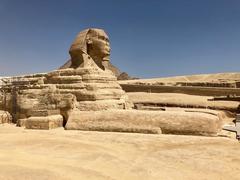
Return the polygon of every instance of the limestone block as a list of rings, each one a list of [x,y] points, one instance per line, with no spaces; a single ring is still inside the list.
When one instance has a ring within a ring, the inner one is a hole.
[[[59,89],[81,89],[85,88],[85,85],[82,83],[74,83],[70,84],[58,84],[55,86]]]
[[[60,110],[59,109],[51,110],[47,110],[33,109],[31,112],[31,116],[43,117],[48,116],[60,114]]]
[[[25,122],[26,124],[27,119],[18,119],[16,125],[19,127],[25,127]]]
[[[6,111],[0,111],[0,124],[7,123],[11,123],[12,121],[12,116],[10,115],[11,114]]]
[[[51,115],[53,116],[39,117],[32,117],[28,118],[25,122],[25,125],[26,129],[45,129],[45,130],[61,127],[63,126],[63,117],[60,115]]]
[[[82,77],[77,75],[75,76],[71,75],[73,76],[54,76],[49,79],[49,82],[57,84],[72,83],[81,83],[82,81]]]
[[[106,76],[101,75],[91,74],[92,75],[87,74],[85,75],[83,75],[82,78],[83,81],[93,80],[97,80],[112,81],[117,81],[117,78],[115,76],[111,76],[111,74],[106,75],[108,74],[104,75]]]
[[[121,89],[121,86],[117,83],[85,83],[86,89],[89,90],[105,89]]]
[[[108,89],[110,90],[101,89],[94,91],[89,91],[85,89],[78,89],[80,90],[74,89],[61,89],[58,91],[62,94],[74,94],[76,97],[78,102],[79,101],[93,101],[97,100],[114,99],[119,99],[124,95],[124,91],[123,91],[120,89]]]
[[[125,100],[119,99],[121,100],[106,100],[90,101],[81,101],[77,103],[76,108],[81,111],[98,111],[112,109],[125,109],[127,105],[126,104]]]
[[[93,112],[73,111],[70,115],[67,123],[65,127],[68,130],[85,130],[108,131],[133,132],[150,133],[154,133],[157,128],[161,129],[162,133],[171,134],[180,134],[201,135],[205,135],[209,136],[216,135],[220,131],[222,123],[218,116],[213,115],[199,112],[179,112],[157,111],[151,111],[129,110],[109,110],[107,111],[97,111]]]
[[[59,101],[57,105],[57,106],[60,110],[65,109],[73,109],[75,106],[76,101],[76,97],[74,95],[70,94],[64,94],[66,95],[61,95],[59,99]]]
[[[195,108],[205,108],[223,110],[234,112],[238,111],[238,107],[240,106],[240,102],[234,101],[210,101],[208,100],[214,98],[210,96],[200,96],[192,95],[177,93],[155,93],[135,92],[130,92],[132,93],[127,93],[127,94],[129,98],[135,105],[152,106],[157,106],[164,107],[166,106],[175,107],[190,108],[188,107]]]

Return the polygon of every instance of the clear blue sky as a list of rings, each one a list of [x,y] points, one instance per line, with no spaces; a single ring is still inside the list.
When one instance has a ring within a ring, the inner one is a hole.
[[[191,74],[226,72],[239,72],[240,68],[240,0],[0,0],[0,76],[24,74],[50,71],[62,65],[69,58],[68,51],[71,44],[78,32],[86,28],[91,27],[103,28],[110,35],[111,49],[111,60],[114,65],[134,76],[145,78]]]

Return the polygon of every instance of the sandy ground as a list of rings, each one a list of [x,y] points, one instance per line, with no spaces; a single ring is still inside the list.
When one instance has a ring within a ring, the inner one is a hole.
[[[181,76],[165,77],[159,78],[143,79],[129,80],[117,81],[121,84],[133,84],[137,83],[146,84],[156,84],[161,82],[164,83],[170,82],[174,83],[175,82],[210,82],[235,81],[239,81],[240,79],[240,73],[238,72],[234,73],[225,73],[207,74],[189,75]]]
[[[240,179],[240,144],[235,140],[222,137],[211,137],[160,135],[133,134],[121,133],[111,133],[79,131],[66,131],[61,128],[49,131],[45,130],[27,130],[7,124],[0,125],[0,179],[8,180],[12,179],[25,180],[36,180],[55,179],[59,180],[72,179],[119,179],[123,180],[130,179],[162,179],[166,180],[171,179]]]

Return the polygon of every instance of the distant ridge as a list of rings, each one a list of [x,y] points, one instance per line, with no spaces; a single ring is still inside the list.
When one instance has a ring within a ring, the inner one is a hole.
[[[160,83],[165,83],[170,82],[174,83],[179,82],[220,82],[218,83],[234,81],[235,82],[239,82],[240,80],[240,72],[231,72],[229,73],[224,73],[206,74],[191,75],[181,76],[177,76],[169,77],[157,78],[141,79],[125,81],[123,82],[128,83],[147,83],[151,84]]]

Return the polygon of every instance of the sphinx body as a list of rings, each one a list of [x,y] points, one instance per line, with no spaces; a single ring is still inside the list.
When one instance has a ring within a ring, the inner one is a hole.
[[[26,123],[29,128],[42,128],[38,125],[40,121],[48,121],[50,115],[52,119],[56,119],[56,126],[60,126],[62,120],[65,125],[69,115],[73,111],[97,111],[111,109],[126,109],[131,107],[132,105],[127,99],[125,93],[117,82],[117,79],[110,70],[107,69],[107,65],[109,61],[110,50],[108,37],[104,31],[100,29],[88,29],[79,33],[70,48],[69,52],[71,56],[71,63],[68,68],[56,70],[52,72],[4,79],[8,83],[4,86],[5,92],[5,97],[2,97],[2,109],[9,111],[14,116],[13,121],[18,122],[19,125],[24,125]],[[37,119],[33,117],[38,117]]]

